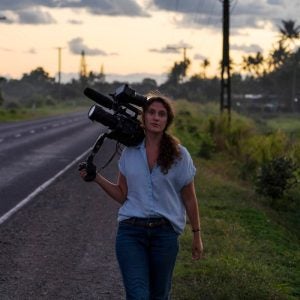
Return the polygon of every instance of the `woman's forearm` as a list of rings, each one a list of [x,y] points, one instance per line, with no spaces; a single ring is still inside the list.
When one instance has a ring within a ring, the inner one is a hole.
[[[196,198],[192,198],[187,201],[185,201],[185,206],[188,218],[189,218],[190,224],[191,227],[193,231],[197,231],[201,229],[200,225],[200,221],[199,212],[198,206]]]
[[[182,189],[181,193],[186,210],[187,215],[189,219],[192,230],[200,230],[200,220],[198,204],[193,181],[191,183],[186,186]]]
[[[94,181],[95,182],[112,198],[116,201],[121,204],[123,204],[126,198],[126,194],[124,190],[123,191],[121,187],[119,184],[115,184],[111,182],[104,177],[98,173],[97,173],[96,177]]]

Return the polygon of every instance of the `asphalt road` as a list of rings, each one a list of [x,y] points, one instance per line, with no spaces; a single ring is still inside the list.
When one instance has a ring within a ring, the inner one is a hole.
[[[87,117],[87,112],[75,113],[57,117],[53,117],[32,121],[8,123],[0,123],[0,218],[14,207],[22,200],[34,191],[38,187],[54,176],[92,146],[98,137],[105,129],[101,124],[97,123],[93,124]]]
[[[75,164],[60,176],[5,222],[0,225],[0,300],[7,300],[57,300],[124,300],[125,296],[120,273],[115,255],[115,238],[117,226],[117,211],[120,205],[110,198],[94,182],[84,182],[80,177]],[[106,141],[95,159],[95,163],[98,167],[103,166],[114,149],[115,143],[111,141]],[[111,181],[116,181],[118,155],[101,173]]]

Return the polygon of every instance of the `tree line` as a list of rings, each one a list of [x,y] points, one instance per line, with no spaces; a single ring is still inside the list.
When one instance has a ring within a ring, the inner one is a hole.
[[[231,79],[233,102],[233,108],[246,104],[245,95],[260,95],[259,102],[274,104],[279,111],[300,111],[300,48],[295,46],[300,37],[300,27],[292,20],[283,20],[279,30],[279,39],[275,42],[271,51],[264,57],[261,52],[243,56],[242,63],[238,65],[230,59]],[[64,84],[58,83],[42,66],[22,75],[19,80],[0,77],[0,104],[4,107],[22,106],[31,107],[42,105],[51,105],[65,101],[80,101],[83,97],[83,89],[87,86],[95,89],[104,94],[108,94],[114,92],[116,88],[125,83],[116,81],[110,83],[106,81],[104,73],[96,73],[92,72]],[[153,78],[145,78],[140,82],[129,84],[139,93],[144,94],[152,90],[157,90],[175,99],[181,98],[196,102],[205,103],[213,101],[218,102],[220,97],[220,76],[208,77],[206,71],[211,62],[205,58],[201,64],[201,73],[187,77],[187,72],[191,64],[191,60],[185,56],[182,61],[175,62],[169,71],[166,81],[159,85]]]

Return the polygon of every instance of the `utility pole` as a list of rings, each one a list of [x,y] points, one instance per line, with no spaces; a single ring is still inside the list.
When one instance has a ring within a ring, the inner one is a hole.
[[[61,99],[61,52],[62,48],[60,47],[56,48],[58,49],[58,95],[60,101]]]
[[[229,14],[230,0],[221,0],[223,4],[223,56],[221,66],[221,86],[220,109],[222,114],[226,108],[228,113],[229,123],[231,119],[231,88],[230,67],[229,44],[229,28],[230,18]]]
[[[0,90],[0,106],[1,106],[4,100],[2,96],[1,89]],[[3,21],[8,19],[4,16],[0,16],[0,21]]]
[[[61,52],[62,48],[60,47],[56,48],[58,49],[58,82],[60,86],[61,83]]]
[[[58,50],[58,99],[61,100],[61,81],[62,65],[62,49],[65,49],[61,47],[57,47],[56,49]]]
[[[80,74],[79,72],[80,78],[86,78],[87,76],[87,65],[85,59],[85,53],[83,49],[81,53],[80,69]]]

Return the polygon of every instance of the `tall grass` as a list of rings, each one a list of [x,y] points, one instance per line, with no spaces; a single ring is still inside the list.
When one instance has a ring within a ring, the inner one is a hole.
[[[191,244],[192,236],[188,225],[181,239],[181,249],[175,271],[173,289],[173,298],[179,300],[224,299],[300,299],[300,275],[299,271],[300,259],[299,234],[292,228],[300,228],[296,217],[297,213],[272,209],[268,205],[268,200],[256,194],[252,182],[247,176],[241,178],[241,166],[246,158],[254,164],[253,170],[264,160],[283,153],[296,153],[288,138],[283,131],[275,131],[265,136],[258,131],[253,121],[234,115],[233,120],[230,127],[226,125],[226,121],[219,117],[217,111],[210,108],[211,113],[204,112],[206,108],[189,103],[177,103],[177,122],[173,128],[173,133],[178,135],[183,144],[187,146],[193,155],[197,169],[196,186],[200,208],[205,256],[203,260],[194,263],[191,258]],[[200,156],[199,149],[205,139],[205,135],[211,137],[213,143],[211,147],[212,154],[209,158]],[[299,189],[293,192],[299,196]],[[295,209],[300,209],[296,204]]]
[[[30,108],[17,106],[13,108],[6,108],[0,107],[0,122],[8,122],[15,121],[30,120],[50,116],[56,115],[85,110],[87,110],[88,104],[86,104],[82,101],[81,103],[69,101],[49,106],[45,105],[37,107],[32,107]]]

